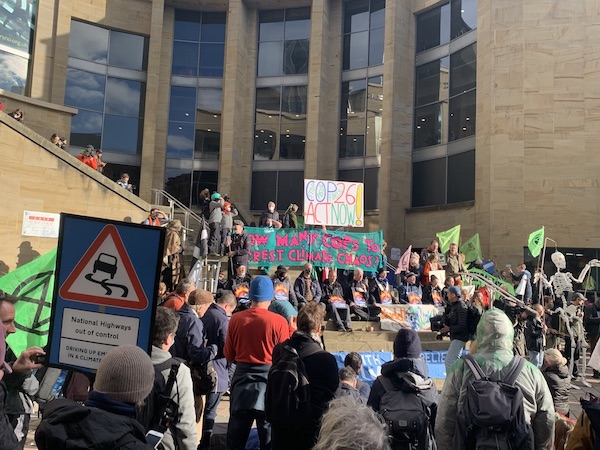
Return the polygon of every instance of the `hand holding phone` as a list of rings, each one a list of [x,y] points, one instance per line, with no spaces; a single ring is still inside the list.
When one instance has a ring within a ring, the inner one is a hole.
[[[157,449],[162,441],[164,434],[154,430],[150,430],[146,435],[146,440],[148,444],[153,446],[154,449]]]

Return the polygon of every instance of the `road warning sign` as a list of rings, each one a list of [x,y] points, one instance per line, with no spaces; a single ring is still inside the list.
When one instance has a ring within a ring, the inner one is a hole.
[[[117,229],[114,225],[110,224],[105,226],[62,285],[59,292],[62,298],[74,301],[86,302],[94,304],[144,310],[148,305],[148,300],[141,285],[137,274]]]

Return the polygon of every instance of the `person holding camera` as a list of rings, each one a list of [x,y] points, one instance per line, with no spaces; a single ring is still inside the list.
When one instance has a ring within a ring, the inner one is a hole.
[[[164,212],[156,208],[152,208],[149,215],[142,224],[146,225],[157,226],[162,226],[161,220],[169,221],[168,215]]]
[[[459,359],[461,353],[469,339],[469,333],[467,323],[467,307],[461,296],[461,290],[458,286],[453,286],[448,289],[448,300],[450,304],[444,315],[444,327],[439,331],[442,334],[449,332],[451,341],[444,364],[445,364],[447,374],[450,367],[455,361]]]
[[[137,187],[129,183],[130,178],[128,173],[122,173],[120,178],[121,179],[117,180],[117,184],[130,192],[134,192],[132,191]]]
[[[57,134],[53,134],[51,137],[51,142],[57,146],[62,149],[65,149],[67,144],[67,140],[62,138]]]

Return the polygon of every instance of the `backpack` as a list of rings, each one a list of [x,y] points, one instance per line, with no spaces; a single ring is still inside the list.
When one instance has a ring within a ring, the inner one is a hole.
[[[194,395],[205,395],[215,391],[217,387],[218,378],[212,359],[198,368],[193,370],[192,373],[193,387]]]
[[[269,371],[265,400],[265,411],[267,419],[272,425],[289,429],[298,430],[312,419],[312,407],[309,382],[304,364],[296,349],[288,344],[283,344],[281,353]],[[304,358],[322,350],[317,348],[306,353]]]
[[[475,340],[476,336],[477,328],[481,315],[480,311],[472,304],[468,302],[467,307],[467,327],[469,335],[471,340]]]
[[[437,398],[437,390],[431,379],[424,380],[419,376],[409,372],[401,374],[401,383],[398,388],[389,377],[382,376],[378,378],[385,392],[381,399],[379,410],[389,428],[392,450],[433,450],[437,449],[433,434],[435,415],[437,411],[437,403],[426,400],[427,390],[434,395],[433,399]]]
[[[181,364],[180,360],[176,358],[171,358],[160,364],[154,366],[155,374],[154,384],[150,394],[146,397],[142,409],[138,412],[137,419],[147,431],[153,430],[162,432],[166,431],[169,427],[178,423],[180,414],[178,403],[171,399],[171,392],[176,380],[177,373]],[[166,382],[162,372],[167,369],[171,369],[169,376]]]
[[[468,384],[463,409],[458,414],[454,439],[454,448],[467,450],[488,449],[507,450],[511,449],[534,450],[534,441],[532,429],[525,420],[524,400],[522,392],[515,382],[523,367],[525,361],[517,356],[513,357],[507,376],[503,380],[492,380],[483,371],[475,359],[470,355],[464,355],[463,360],[476,378]]]

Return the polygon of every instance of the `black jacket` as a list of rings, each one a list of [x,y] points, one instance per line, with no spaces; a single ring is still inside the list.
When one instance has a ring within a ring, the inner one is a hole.
[[[462,299],[462,298],[451,304],[444,315],[444,323],[450,328],[450,339],[453,340],[468,341],[470,337],[469,335],[467,323],[467,314],[468,314],[466,305]]]
[[[250,249],[250,241],[247,236],[245,232],[241,234],[236,234],[232,233],[231,238],[231,243],[230,247],[231,251],[236,253],[231,257],[232,260],[234,270],[241,265],[248,266],[248,257]]]
[[[569,413],[569,394],[571,385],[569,371],[567,365],[552,365],[544,368],[542,372],[551,393],[556,411],[565,415]]]
[[[5,402],[7,391],[4,382],[0,380],[0,450],[16,450],[21,448],[11,425],[5,413]]]
[[[598,317],[599,308],[597,308],[595,304],[589,306],[585,306],[584,311],[584,327],[589,339],[597,338],[599,336],[600,324],[600,317]]]
[[[304,356],[320,347],[310,336],[301,332],[295,332],[290,339],[276,346],[273,352],[273,362],[277,361],[280,356],[283,346],[289,345],[296,349],[305,366],[307,377],[309,381],[312,407],[312,422],[306,427],[296,430],[278,429],[273,425],[274,443],[278,441],[277,437],[284,437],[285,447],[276,447],[274,444],[273,449],[284,448],[288,450],[302,449],[309,450],[314,446],[319,432],[319,422],[329,403],[334,397],[339,384],[338,367],[334,356],[323,350]]]
[[[525,323],[525,327],[524,331],[526,347],[527,351],[534,351],[539,352],[543,350],[543,335],[542,322],[538,319],[529,316]]]
[[[205,346],[204,344],[205,338],[204,327],[202,322],[191,308],[188,303],[184,303],[184,305],[177,311],[180,319],[173,346],[169,350],[174,357],[180,358],[189,363],[190,367],[197,368],[206,363],[214,358],[217,352],[217,346],[213,344]]]
[[[144,428],[135,418],[110,412],[98,407],[83,406],[70,400],[61,398],[52,401],[45,407],[43,419],[35,432],[35,440],[39,450],[56,450],[60,449],[77,450],[81,449],[110,450],[152,450],[152,446],[146,443],[145,432]]]

